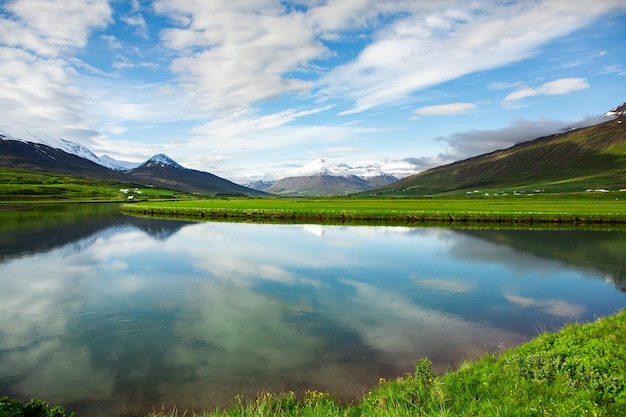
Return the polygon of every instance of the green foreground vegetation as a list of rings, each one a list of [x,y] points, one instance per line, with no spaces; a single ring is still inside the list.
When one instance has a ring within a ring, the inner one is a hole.
[[[0,167],[0,201],[4,203],[29,203],[99,201],[128,201],[130,196],[134,200],[177,199],[191,198],[192,195],[175,191],[109,181],[88,179],[80,177],[33,172]]]
[[[224,219],[259,221],[298,221],[383,222],[388,223],[453,222],[528,223],[617,224],[626,223],[626,192],[600,193],[591,193],[551,194],[533,193],[498,195],[475,195],[452,197],[406,198],[313,198],[291,199],[265,198],[229,198],[173,202],[155,202],[128,204],[122,206],[122,211],[142,215],[176,217],[213,220]]]
[[[293,392],[282,393],[260,392],[256,398],[235,397],[233,404],[227,409],[196,413],[178,410],[162,410],[151,413],[150,417],[172,417],[180,415],[211,417],[246,417],[295,416],[312,417],[333,416],[356,417],[445,416],[535,416],[622,417],[626,409],[626,309],[614,315],[600,319],[593,323],[568,325],[558,332],[547,332],[520,346],[492,354],[487,354],[480,360],[463,362],[457,370],[435,375],[431,370],[431,362],[425,358],[416,365],[415,372],[392,380],[379,379],[379,385],[371,390],[359,402],[342,404],[326,392],[307,391],[298,395]],[[61,417],[67,415],[61,406],[48,409],[46,404],[35,400],[39,413],[27,413],[27,405],[5,397],[0,400],[0,417],[34,416]]]

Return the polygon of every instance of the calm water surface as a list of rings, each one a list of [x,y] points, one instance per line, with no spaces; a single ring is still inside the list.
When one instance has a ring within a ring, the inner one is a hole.
[[[23,399],[35,397],[76,410],[83,416],[142,414],[162,406],[196,410],[229,405],[237,393],[250,397],[263,390],[279,391],[328,390],[341,399],[358,399],[382,377],[394,377],[410,371],[420,358],[429,357],[438,371],[452,367],[460,361],[523,342],[545,329],[554,330],[571,321],[589,321],[626,307],[626,231],[457,230],[432,228],[198,223],[137,218],[121,215],[114,205],[79,205],[0,212],[0,394]]]

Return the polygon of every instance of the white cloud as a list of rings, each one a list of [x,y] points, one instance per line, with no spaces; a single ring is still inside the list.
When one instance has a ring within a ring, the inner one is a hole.
[[[524,2],[519,3],[490,1],[458,5],[453,9],[442,7],[427,13],[412,13],[401,19],[396,20],[375,35],[375,41],[368,45],[355,60],[332,70],[322,81],[321,95],[325,97],[344,97],[355,102],[353,106],[340,114],[353,114],[380,106],[402,103],[417,92],[464,75],[486,70],[519,61],[532,55],[544,44],[585,26],[593,19],[613,8],[624,6],[617,0],[607,0],[588,5],[579,2],[557,1],[538,1],[531,4]],[[547,86],[553,88],[562,86]]]
[[[504,101],[510,101],[523,99],[523,98],[535,96],[539,94],[538,90],[526,87],[511,93],[505,97]]]
[[[45,130],[50,134],[62,136],[72,132],[87,132],[92,129],[86,116],[84,92],[76,86],[77,71],[72,65],[74,52],[86,45],[90,34],[96,29],[105,27],[111,20],[112,10],[106,0],[19,0],[2,4],[0,19],[0,84],[0,113],[5,121],[24,127]]]
[[[136,33],[140,36],[144,38],[148,38],[148,26],[141,12],[141,7],[138,0],[132,0],[131,7],[132,7],[132,11],[130,15],[122,16],[121,19],[123,21],[127,24],[136,28]]]
[[[372,161],[385,166],[401,167],[403,172],[445,160],[464,146],[482,149],[483,142],[450,141],[447,154],[429,140],[446,133],[429,128],[425,119],[417,135],[407,128],[407,113],[419,106],[414,116],[469,113],[495,98],[478,97],[478,90],[507,89],[509,103],[538,94],[563,94],[590,86],[582,78],[564,78],[538,86],[510,82],[518,61],[550,48],[550,42],[587,26],[623,6],[623,0],[599,0],[590,4],[561,0],[540,0],[530,3],[483,0],[479,2],[394,0],[210,0],[164,0],[124,2],[100,0],[9,0],[0,4],[0,121],[82,142],[98,154],[106,153],[122,159],[141,160],[157,152],[167,153],[188,167],[211,171],[227,178],[240,178],[328,156]],[[464,91],[451,92],[445,82],[481,72],[466,82],[475,82],[471,96]],[[582,43],[579,47],[613,52],[614,35],[603,35],[607,45]],[[360,120],[350,117],[334,120],[335,113],[352,114],[375,109]],[[502,82],[496,84],[484,70],[509,66],[497,73]],[[579,55],[557,56],[554,63],[575,62]],[[605,66],[604,73],[623,73],[621,65]],[[427,106],[433,102],[459,101],[441,106]],[[602,81],[589,75],[595,89]],[[536,77],[546,77],[546,71],[537,71]]]
[[[611,65],[609,65],[602,68],[600,74],[610,74],[614,73],[618,75],[619,76],[626,76],[626,68],[625,70],[622,66],[615,64]]]
[[[449,115],[460,114],[469,112],[473,111],[477,109],[476,105],[472,103],[462,103],[453,103],[441,105],[423,107],[418,109],[414,110],[414,114],[418,116],[443,115]]]
[[[200,108],[208,112],[245,107],[257,102],[288,94],[307,92],[313,87],[313,83],[288,73],[307,70],[310,61],[326,56],[329,52],[321,42],[315,39],[311,24],[302,13],[285,13],[278,3],[267,1],[243,2],[222,1],[204,2],[181,2],[170,0],[160,0],[155,3],[155,9],[179,23],[181,27],[162,30],[161,35],[164,44],[180,54],[171,64],[172,71],[178,75],[180,84],[191,94],[192,101]]]
[[[296,119],[302,117],[322,112],[329,110],[332,106],[329,105],[312,109],[306,110],[287,109],[276,113],[265,115],[257,115],[254,110],[247,108],[229,114],[206,123],[193,129],[192,132],[197,135],[204,136],[208,135],[226,141],[231,141],[257,134],[270,129],[275,129]],[[264,146],[275,146],[266,143]]]
[[[504,101],[508,102],[538,95],[559,95],[568,94],[575,91],[587,89],[589,88],[588,82],[583,78],[564,78],[548,82],[547,82],[536,88],[525,87],[511,93],[505,97]]]
[[[60,119],[65,125],[74,126],[80,125],[84,122],[85,112],[82,104],[84,97],[82,92],[73,85],[72,78],[74,74],[72,68],[63,59],[43,59],[22,50],[0,47],[0,107],[3,119],[25,127],[41,129],[56,125]]]
[[[119,42],[115,36],[107,35],[102,35],[102,39],[106,41],[110,48],[117,49],[121,49],[122,47],[121,43]]]
[[[85,46],[89,35],[93,29],[103,27],[112,22],[112,11],[107,0],[19,0],[5,4],[4,9],[10,13],[9,18],[0,18],[0,25],[3,29],[0,33],[0,44],[24,48],[45,56],[58,56],[72,48],[81,48]]]

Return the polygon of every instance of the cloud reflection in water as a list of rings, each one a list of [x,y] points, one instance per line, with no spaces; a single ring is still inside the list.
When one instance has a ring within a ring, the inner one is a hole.
[[[44,253],[9,259],[0,265],[0,386],[23,396],[35,395],[61,402],[118,399],[121,412],[131,412],[132,404],[169,404],[187,408],[229,404],[235,393],[254,393],[262,386],[273,390],[327,388],[340,396],[357,397],[380,377],[408,372],[421,357],[430,357],[441,370],[464,358],[479,356],[489,349],[521,342],[540,320],[550,323],[599,313],[594,300],[585,301],[590,293],[619,303],[623,298],[601,279],[589,280],[590,273],[452,230],[393,227],[357,227],[202,223],[177,227],[177,232],[154,236],[134,227],[118,227]]]

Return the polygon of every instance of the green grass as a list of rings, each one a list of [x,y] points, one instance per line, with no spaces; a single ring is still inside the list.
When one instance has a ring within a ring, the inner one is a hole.
[[[74,412],[66,412],[62,406],[54,406],[50,407],[47,403],[39,399],[33,399],[26,403],[4,397],[0,397],[0,417],[75,417]]]
[[[425,222],[461,222],[530,223],[626,223],[626,192],[602,193],[493,195],[476,195],[457,197],[403,198],[367,198],[245,199],[218,199],[176,202],[157,202],[123,205],[123,211],[142,215],[180,217],[203,219],[233,219],[257,221],[326,221],[358,222],[362,221],[398,223]]]

